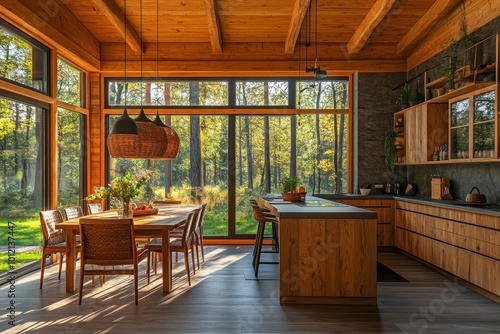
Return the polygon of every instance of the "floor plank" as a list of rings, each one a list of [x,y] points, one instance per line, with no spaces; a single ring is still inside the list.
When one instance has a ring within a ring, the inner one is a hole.
[[[248,271],[251,266],[251,246],[224,246],[206,246],[206,261],[193,277],[193,285],[189,288],[183,269],[182,255],[175,267],[174,291],[166,296],[161,291],[161,280],[159,275],[153,275],[151,284],[147,285],[142,263],[139,287],[139,306],[134,306],[132,278],[125,276],[110,277],[103,287],[92,287],[90,281],[86,282],[82,305],[77,304],[78,293],[70,294],[65,292],[64,280],[57,281],[57,266],[48,267],[43,290],[38,289],[39,273],[35,272],[18,278],[15,283],[15,298],[7,298],[10,286],[5,284],[0,287],[2,305],[0,331],[8,333],[186,333],[426,333],[500,333],[500,305],[458,284],[436,272],[401,254],[388,252],[379,253],[379,261],[406,278],[410,282],[378,282],[378,306],[354,306],[278,305],[278,281],[270,278],[277,265],[261,265],[264,279],[258,280],[248,277]],[[17,326],[13,327],[8,324],[8,306],[11,299],[15,301]]]

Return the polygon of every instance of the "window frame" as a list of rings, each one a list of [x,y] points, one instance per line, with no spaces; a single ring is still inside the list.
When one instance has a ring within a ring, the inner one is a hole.
[[[40,42],[26,33],[17,28],[6,21],[0,17],[0,27],[1,27],[27,42],[29,44],[44,51],[46,54],[45,65],[44,82],[45,90],[40,90],[35,88],[21,83],[11,79],[0,77],[0,80],[16,85],[47,96],[51,96],[52,92],[51,87],[52,89],[51,80],[52,80],[51,73],[52,73],[51,64],[52,54],[50,48]]]

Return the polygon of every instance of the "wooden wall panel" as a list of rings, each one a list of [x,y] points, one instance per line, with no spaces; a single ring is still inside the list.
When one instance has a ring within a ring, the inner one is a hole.
[[[101,77],[99,73],[89,73],[90,89],[90,101],[89,124],[89,130],[88,151],[90,155],[90,164],[88,172],[88,186],[87,193],[89,194],[93,192],[93,186],[103,186],[105,181],[104,178],[104,155],[102,151],[104,139],[103,128],[104,130],[104,116],[101,111],[101,102],[100,98],[101,94]]]

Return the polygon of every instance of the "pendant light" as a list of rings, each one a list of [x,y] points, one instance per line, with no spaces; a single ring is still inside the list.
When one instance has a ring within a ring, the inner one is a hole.
[[[161,119],[157,109],[156,117],[153,122],[160,128],[165,132],[166,138],[166,148],[164,152],[158,159],[167,160],[171,160],[176,158],[178,154],[180,146],[180,140],[175,130],[169,126],[163,123]],[[159,11],[158,4],[158,0],[156,2],[156,12],[157,16],[156,21],[156,81],[158,85],[159,79],[159,23],[158,25],[159,19],[158,15]]]
[[[139,114],[135,119],[138,129],[138,140],[136,145],[137,157],[151,159],[160,158],[165,152],[167,144],[167,137],[163,129],[158,126],[146,116],[142,108]],[[143,97],[144,86],[143,83],[142,60],[142,51],[141,49],[140,62],[141,90],[141,104],[144,104]],[[140,22],[141,44],[142,49],[142,36],[143,32],[142,25],[142,0],[140,2]]]
[[[115,158],[132,158],[135,154],[139,131],[136,122],[128,115],[126,107],[127,103],[127,91],[128,89],[126,73],[126,57],[127,53],[126,38],[127,21],[126,14],[126,1],[124,1],[124,75],[125,81],[124,85],[125,87],[124,94],[125,106],[123,114],[114,121],[111,131],[107,138],[107,145],[111,156]]]

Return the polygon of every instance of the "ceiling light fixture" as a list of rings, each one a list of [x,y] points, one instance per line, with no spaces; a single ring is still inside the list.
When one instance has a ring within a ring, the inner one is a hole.
[[[169,126],[163,123],[161,119],[157,109],[156,117],[153,122],[159,127],[163,130],[167,138],[166,140],[167,142],[166,148],[164,154],[157,159],[167,160],[171,160],[176,158],[178,154],[180,146],[180,140],[175,130],[174,130]],[[158,0],[156,2],[156,15],[157,13],[156,22],[156,84],[158,87],[159,81],[159,19],[158,14],[159,10],[158,5]],[[155,104],[158,104],[157,100]]]
[[[318,64],[318,0],[315,0],[315,60],[314,67],[307,67],[307,47],[310,46],[311,41],[310,36],[311,31],[310,26],[310,12],[311,6],[309,9],[306,18],[307,22],[306,23],[308,39],[306,42],[306,72],[314,72],[314,80],[316,81],[319,79],[325,79],[327,76],[327,70],[322,70]]]
[[[114,121],[111,131],[107,138],[107,145],[111,156],[115,158],[129,158],[134,156],[138,137],[138,128],[136,122],[128,115],[126,107],[127,105],[127,93],[128,87],[127,83],[126,66],[127,51],[126,38],[127,23],[126,14],[126,1],[124,1],[124,102],[124,110],[122,115]]]
[[[167,138],[165,132],[145,115],[143,107],[141,109],[140,114],[134,119],[137,124],[139,131],[137,145],[137,157],[139,158],[156,159],[162,157],[167,147]],[[144,89],[142,65],[143,31],[143,22],[142,7],[143,1],[141,0],[140,3],[140,31],[141,37],[140,41],[141,43],[140,66],[141,88],[141,105],[144,105],[143,97]]]

